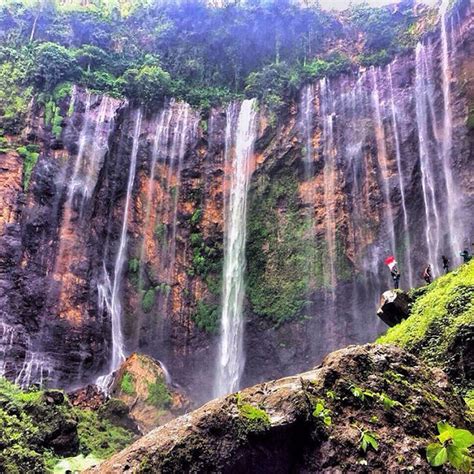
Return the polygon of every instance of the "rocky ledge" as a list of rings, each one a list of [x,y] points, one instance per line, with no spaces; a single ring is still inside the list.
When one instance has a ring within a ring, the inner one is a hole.
[[[425,449],[436,433],[436,422],[446,420],[456,427],[463,426],[464,402],[455,394],[442,370],[430,368],[413,355],[398,347],[387,345],[354,346],[329,354],[319,367],[302,374],[258,385],[220,399],[213,400],[197,410],[174,420],[154,430],[90,472],[110,473],[127,472],[256,472],[263,473],[344,471],[359,472],[429,471],[430,467],[426,460]]]

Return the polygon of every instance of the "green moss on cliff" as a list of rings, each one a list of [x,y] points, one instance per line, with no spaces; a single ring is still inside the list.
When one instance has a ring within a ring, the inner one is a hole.
[[[30,182],[32,173],[35,166],[39,157],[39,148],[35,145],[28,145],[17,148],[17,151],[23,159],[23,187],[26,192],[29,187]]]
[[[412,351],[430,363],[444,369],[456,379],[463,386],[473,383],[464,379],[464,375],[458,366],[462,363],[462,352],[468,343],[470,334],[474,333],[474,260],[468,264],[462,265],[459,269],[437,279],[430,285],[411,294],[417,298],[412,307],[410,317],[398,325],[390,329],[376,341],[380,343],[395,344]]]
[[[148,396],[146,402],[158,408],[164,409],[169,408],[172,398],[164,379],[160,376],[158,376],[153,383],[148,383]]]
[[[250,198],[248,225],[248,240],[246,252],[248,270],[247,291],[253,311],[257,314],[269,318],[277,325],[296,317],[304,305],[306,292],[310,278],[315,278],[321,286],[324,280],[322,264],[325,248],[323,244],[315,246],[308,231],[309,223],[304,213],[300,209],[298,194],[298,182],[293,170],[285,169],[270,179],[262,175]],[[307,262],[314,262],[313,267]]]

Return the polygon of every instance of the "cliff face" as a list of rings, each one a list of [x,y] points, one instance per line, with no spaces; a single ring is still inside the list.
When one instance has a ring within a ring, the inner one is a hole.
[[[79,386],[111,370],[111,359],[138,349],[161,360],[169,369],[175,381],[189,390],[198,401],[210,398],[217,348],[226,202],[229,194],[229,128],[235,127],[225,109],[216,109],[203,116],[183,103],[169,101],[159,110],[146,113],[129,104],[74,88],[71,94],[57,100],[54,120],[38,102],[31,105],[27,127],[21,137],[7,137],[10,149],[0,155],[1,206],[0,225],[0,372],[25,385],[39,380],[57,386]],[[301,99],[278,118],[260,109],[249,197],[244,346],[246,357],[243,385],[305,369],[329,351],[349,343],[371,341],[382,329],[374,317],[377,298],[390,283],[383,259],[395,253],[402,269],[402,287],[417,285],[423,265],[430,262],[439,273],[441,254],[448,254],[454,267],[459,251],[471,234],[474,193],[472,180],[473,34],[471,11],[465,7],[444,21],[445,27],[388,66],[309,85],[301,93]]]

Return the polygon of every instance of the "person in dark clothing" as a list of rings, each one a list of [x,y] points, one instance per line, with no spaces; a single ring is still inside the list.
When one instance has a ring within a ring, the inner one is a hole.
[[[394,288],[397,289],[399,288],[400,274],[399,270],[397,265],[394,265],[391,270],[391,274],[394,284]]]
[[[463,259],[464,264],[465,263],[467,263],[471,260],[472,256],[469,253],[468,249],[466,247],[460,254],[460,255]]]
[[[423,275],[424,280],[429,284],[431,283],[433,279],[431,269],[431,265],[428,265],[425,269]]]
[[[445,272],[446,275],[449,271],[449,259],[444,255],[442,255],[442,263],[443,269]]]

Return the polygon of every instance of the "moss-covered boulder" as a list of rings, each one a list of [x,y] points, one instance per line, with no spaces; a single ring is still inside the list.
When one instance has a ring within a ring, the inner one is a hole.
[[[132,442],[133,433],[115,425],[107,419],[88,409],[82,409],[72,406],[64,392],[57,390],[23,390],[0,376],[0,472],[9,474],[38,473],[50,472],[61,459],[80,455],[99,460],[105,459]]]
[[[169,421],[181,414],[189,407],[189,403],[185,396],[167,383],[165,373],[159,362],[148,356],[142,354],[132,353],[122,365],[115,376],[111,391],[111,395],[129,407],[131,418],[135,421],[141,432],[145,433],[156,427]]]
[[[213,400],[194,412],[174,420],[150,432],[131,446],[102,464],[92,472],[108,473],[129,472],[139,473],[176,472],[245,472],[274,473],[301,472],[398,472],[406,470],[425,472],[431,470],[424,452],[436,433],[436,422],[446,420],[458,428],[464,425],[463,413],[465,408],[463,402],[452,390],[442,370],[430,368],[413,355],[396,346],[367,345],[350,347],[330,354],[318,368],[302,374],[258,385],[221,399]]]
[[[432,365],[437,366],[445,370],[453,383],[465,390],[474,389],[474,260],[452,272],[437,279],[428,286],[413,291],[411,296],[414,300],[411,309],[409,318],[398,325],[388,330],[386,334],[380,337],[377,342],[398,345],[411,351]]]

